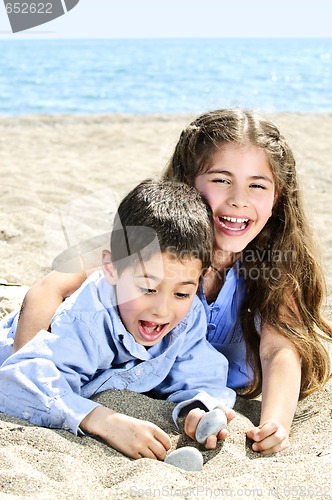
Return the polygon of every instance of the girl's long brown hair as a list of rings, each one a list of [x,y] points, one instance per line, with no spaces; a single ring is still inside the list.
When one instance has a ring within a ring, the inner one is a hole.
[[[246,281],[246,293],[241,311],[241,319],[247,347],[247,358],[254,371],[254,379],[244,394],[253,398],[261,392],[262,378],[259,350],[260,337],[255,325],[255,316],[260,315],[262,321],[271,325],[291,341],[301,356],[302,370],[300,398],[322,387],[331,375],[330,357],[320,340],[332,340],[332,328],[322,316],[321,309],[326,290],[324,278],[319,260],[318,253],[304,210],[298,183],[294,156],[285,139],[274,124],[264,118],[247,110],[235,109],[222,109],[203,114],[191,123],[182,133],[164,173],[164,179],[181,181],[193,185],[197,176],[209,168],[214,153],[226,143],[232,143],[241,146],[250,144],[261,148],[267,156],[275,181],[277,198],[272,215],[263,229],[241,254],[241,271]]]

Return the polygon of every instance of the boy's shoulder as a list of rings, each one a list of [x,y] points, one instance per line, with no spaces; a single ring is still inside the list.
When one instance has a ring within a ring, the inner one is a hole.
[[[202,302],[197,293],[196,292],[190,311],[191,311],[195,314],[199,314],[204,313],[205,316],[205,311]]]
[[[190,330],[193,334],[201,336],[201,333],[204,337],[206,333],[206,326],[207,320],[205,310],[201,300],[196,294],[190,309],[185,318],[173,329],[173,333],[177,333],[178,334]]]
[[[61,304],[57,310],[57,313],[67,310],[67,311],[83,313],[87,312],[90,314],[111,307],[112,303],[113,287],[107,283],[107,282],[102,271],[95,271],[86,279],[78,289]]]

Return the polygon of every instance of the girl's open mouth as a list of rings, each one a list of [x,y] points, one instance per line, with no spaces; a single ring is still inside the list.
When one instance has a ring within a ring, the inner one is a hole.
[[[217,218],[219,222],[219,226],[224,229],[235,232],[245,230],[248,226],[250,222],[250,219],[246,218],[240,218],[225,216],[220,216]]]
[[[168,325],[168,323],[164,324],[158,324],[158,323],[141,320],[138,323],[138,327],[139,333],[142,338],[147,341],[153,341],[157,339],[164,334],[166,329]]]

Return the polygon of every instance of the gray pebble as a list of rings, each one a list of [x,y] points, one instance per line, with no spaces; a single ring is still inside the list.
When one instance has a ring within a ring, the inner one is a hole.
[[[217,408],[213,410],[206,413],[202,418],[197,426],[195,434],[196,440],[201,444],[205,444],[205,443],[209,435],[217,435],[221,429],[226,428],[227,423],[227,419],[225,414],[223,410]]]
[[[165,458],[164,462],[172,465],[181,469],[189,471],[200,471],[203,466],[203,457],[200,451],[193,447],[186,446],[178,449],[172,452]]]

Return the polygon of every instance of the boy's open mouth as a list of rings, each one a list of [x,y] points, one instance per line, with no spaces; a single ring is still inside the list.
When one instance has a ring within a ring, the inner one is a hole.
[[[228,229],[234,231],[240,231],[246,229],[250,221],[250,219],[244,218],[239,218],[224,216],[219,216],[218,218],[220,222],[220,225],[226,229]]]
[[[158,323],[141,320],[138,323],[138,328],[140,336],[144,339],[148,341],[151,341],[155,340],[162,335],[165,331],[168,325],[168,323],[164,324],[160,324]]]

